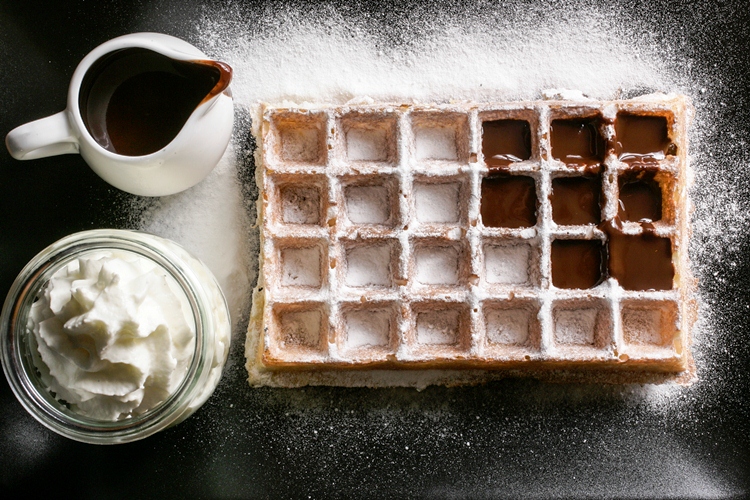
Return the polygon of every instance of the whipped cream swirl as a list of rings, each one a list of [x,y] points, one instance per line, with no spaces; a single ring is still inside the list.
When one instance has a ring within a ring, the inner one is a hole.
[[[36,344],[35,362],[43,381],[59,400],[67,402],[72,409],[83,415],[100,420],[115,421],[139,415],[161,403],[180,386],[192,359],[196,337],[195,324],[187,297],[174,280],[156,263],[140,255],[125,251],[107,250],[83,255],[58,270],[40,292],[30,311],[28,325]]]

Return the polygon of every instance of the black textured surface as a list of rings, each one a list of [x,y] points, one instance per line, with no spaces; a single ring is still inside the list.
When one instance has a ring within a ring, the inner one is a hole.
[[[473,388],[431,388],[424,391],[315,388],[296,390],[252,389],[247,386],[241,342],[233,344],[230,364],[215,395],[196,414],[178,426],[139,442],[109,448],[75,443],[49,432],[24,411],[3,379],[0,383],[0,490],[31,498],[35,493],[88,498],[256,497],[263,498],[353,498],[416,497],[435,498],[608,497],[623,498],[742,497],[750,494],[750,356],[749,339],[750,238],[742,236],[738,247],[720,251],[712,275],[701,283],[702,292],[716,303],[723,348],[715,349],[701,389],[690,390],[664,408],[655,408],[635,388],[548,384],[511,380]],[[208,7],[222,2],[145,1],[0,1],[0,133],[64,109],[68,81],[79,60],[95,46],[115,36],[136,31],[162,31],[199,45],[196,23]],[[103,227],[131,227],[134,223],[123,209],[134,198],[110,187],[91,172],[79,156],[69,155],[27,162],[15,161],[0,147],[0,295],[4,296],[17,273],[34,254],[60,237],[79,230]],[[747,160],[750,75],[748,13],[744,3],[708,2],[697,8],[686,2],[632,2],[621,2],[619,8],[653,22],[653,34],[634,34],[670,41],[694,62],[685,72],[713,69],[716,100],[730,104],[714,110],[716,122],[734,125],[718,132],[726,146],[725,134],[736,134],[729,149],[714,152]],[[438,16],[441,11],[460,12],[460,3],[443,2],[427,7],[385,2],[333,4],[347,16],[367,16],[392,44],[406,43],[398,21],[409,16]],[[283,9],[283,3],[235,2],[248,19],[269,9]],[[748,177],[737,181],[738,202],[750,206]]]

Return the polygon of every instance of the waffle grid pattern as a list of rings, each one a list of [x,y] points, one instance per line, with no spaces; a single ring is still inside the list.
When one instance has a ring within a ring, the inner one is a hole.
[[[308,109],[266,107],[262,114],[260,155],[263,307],[262,361],[266,367],[341,368],[383,367],[498,368],[614,367],[673,372],[685,369],[688,352],[690,278],[687,263],[686,105],[680,97],[658,101],[546,101],[478,106],[455,105],[435,107],[369,105]],[[671,241],[674,284],[671,290],[625,290],[609,277],[589,289],[563,289],[553,285],[551,256],[553,240],[599,240],[606,249],[608,237],[598,224],[557,225],[550,200],[553,179],[587,174],[591,167],[567,164],[554,158],[549,138],[552,120],[596,117],[607,148],[599,172],[602,188],[601,221],[614,219],[618,213],[620,175],[634,168],[616,157],[615,118],[619,112],[665,117],[676,152],[653,164],[663,196],[662,218],[648,227],[636,222],[623,222],[621,233],[640,236],[644,231]],[[536,225],[521,228],[485,227],[481,218],[482,180],[491,175],[482,151],[482,123],[500,119],[524,120],[530,125],[530,159],[509,163],[506,174],[533,177],[537,201]]]

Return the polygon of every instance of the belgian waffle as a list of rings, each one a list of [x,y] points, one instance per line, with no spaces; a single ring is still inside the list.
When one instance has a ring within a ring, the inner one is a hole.
[[[686,133],[691,111],[685,97],[659,94],[626,100],[547,100],[488,104],[414,105],[355,105],[301,108],[264,106],[254,122],[261,240],[260,279],[255,294],[246,350],[251,385],[418,385],[428,383],[460,383],[515,374],[568,379],[626,381],[691,380],[690,329],[695,318],[694,287],[688,260],[690,174]]]

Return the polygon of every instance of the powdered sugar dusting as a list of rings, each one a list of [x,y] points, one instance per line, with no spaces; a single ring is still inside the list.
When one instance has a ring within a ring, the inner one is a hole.
[[[388,310],[379,310],[369,310],[351,311],[346,317],[347,347],[376,346],[387,345],[389,339],[390,321],[390,316]]]
[[[321,253],[319,247],[309,247],[307,248],[292,248],[282,249],[280,253],[280,261],[282,269],[281,280],[282,286],[302,286],[319,287],[321,283]]]
[[[282,220],[287,223],[306,224],[318,224],[320,219],[320,195],[318,189],[299,186],[292,186],[280,189],[280,195],[282,198]]]
[[[232,4],[206,14],[196,41],[204,51],[231,64],[236,71],[232,88],[237,105],[252,109],[258,103],[311,102],[342,103],[365,96],[375,100],[421,102],[482,101],[538,98],[549,87],[562,96],[571,88],[595,99],[632,96],[654,90],[688,94],[696,110],[690,141],[695,183],[691,193],[694,205],[691,255],[693,272],[699,280],[700,313],[693,334],[699,381],[688,388],[672,385],[608,388],[577,386],[502,385],[511,404],[483,412],[491,422],[468,420],[473,411],[461,405],[467,398],[481,406],[494,399],[495,385],[459,393],[446,388],[433,400],[390,391],[382,404],[353,391],[257,391],[248,396],[253,404],[276,409],[286,433],[264,437],[283,462],[316,485],[327,472],[322,465],[298,458],[318,449],[318,429],[352,453],[375,441],[395,463],[418,465],[428,457],[447,479],[455,472],[434,453],[415,451],[413,443],[436,441],[450,445],[463,463],[482,463],[484,468],[463,472],[461,481],[445,484],[444,496],[473,489],[484,496],[527,493],[528,483],[550,481],[560,488],[542,496],[553,496],[565,491],[584,495],[702,497],[742,496],[729,481],[686,442],[664,434],[666,428],[698,440],[710,423],[703,419],[714,406],[741,402],[742,387],[748,386],[732,355],[740,348],[737,323],[746,319],[747,296],[737,288],[733,271],[745,265],[749,204],[747,131],[737,124],[733,109],[747,108],[743,92],[722,79],[722,70],[695,58],[683,32],[691,33],[691,44],[710,44],[700,25],[716,17],[710,7],[697,6],[689,12],[626,13],[623,7],[571,1],[551,6],[519,2],[447,9],[415,7],[412,15],[369,17],[356,10],[310,7],[247,12]],[[238,177],[245,164],[230,151],[207,180],[183,194],[157,200],[145,214],[142,228],[181,242],[209,265],[218,277],[234,311],[248,308],[258,244]],[[557,418],[563,419],[572,406],[585,409],[587,419],[557,435],[543,432]],[[527,316],[518,314],[512,331],[495,333],[497,342],[521,342]],[[517,265],[496,272],[497,282],[523,280],[524,257],[517,256]],[[524,454],[500,462],[496,455],[509,443],[525,443]],[[384,487],[378,481],[355,485],[344,482],[350,489],[374,495]],[[431,136],[424,154],[448,154],[444,140]],[[301,136],[291,154],[305,158],[309,139]],[[383,278],[356,273],[351,278],[357,283]],[[289,216],[308,224],[318,213]],[[571,464],[552,467],[562,452]],[[453,211],[431,222],[454,219]],[[413,484],[390,483],[413,492]],[[603,409],[614,400],[622,410]],[[500,433],[486,436],[490,425]],[[388,258],[379,256],[387,273]],[[367,333],[354,321],[355,332]],[[727,66],[736,55],[726,54]],[[241,338],[232,348],[241,350]]]
[[[418,221],[422,223],[454,223],[459,221],[461,202],[459,198],[460,186],[458,183],[443,183],[439,184],[429,183],[415,183],[413,194],[415,206],[415,214]]]
[[[249,237],[251,223],[247,210],[248,200],[244,199],[237,175],[236,149],[231,146],[218,165],[204,181],[182,193],[152,200],[141,216],[140,229],[171,239],[179,243],[208,266],[217,279],[227,300],[235,332],[240,322],[248,314],[252,283],[258,278],[254,262],[259,244]],[[242,341],[236,338],[232,342]]]
[[[499,310],[490,310],[486,316],[488,341],[496,343],[522,345],[526,343],[529,335],[529,312],[521,309],[503,309]]]
[[[459,330],[459,313],[455,310],[444,310],[442,311],[428,311],[418,314],[416,322],[417,341],[421,344],[433,345],[444,344],[455,344],[458,340]]]
[[[405,38],[394,43],[368,19],[353,19],[331,9],[303,13],[292,8],[269,14],[250,31],[241,16],[207,17],[202,30],[205,51],[232,64],[237,75],[232,89],[237,102],[252,109],[259,103],[343,103],[365,97],[371,101],[407,102],[488,101],[538,98],[547,94],[603,99],[632,96],[655,90],[689,94],[698,112],[692,135],[693,164],[696,174],[694,236],[715,248],[729,248],[739,235],[724,231],[732,223],[745,220],[744,202],[734,196],[715,160],[705,156],[705,137],[714,127],[711,116],[700,113],[712,104],[701,80],[690,79],[678,50],[658,39],[647,30],[634,39],[633,26],[591,5],[554,11],[529,6],[526,11],[467,9],[458,17],[408,19],[398,30]],[[386,145],[362,144],[354,139],[354,158],[381,159]],[[694,272],[700,281],[712,259],[703,257],[704,247],[693,244]],[[710,312],[704,299],[695,335],[698,350]],[[522,266],[515,264],[493,280],[522,280]],[[587,26],[585,43],[576,35],[582,25]],[[364,216],[382,218],[375,210],[366,210]],[[713,208],[731,200],[721,212]],[[707,176],[714,184],[702,182]],[[711,195],[702,195],[710,187]]]
[[[442,284],[451,285],[458,284],[459,280],[459,252],[457,248],[449,246],[426,246],[424,247],[415,249],[415,257],[416,279],[420,284],[429,285]]]
[[[485,278],[489,283],[508,284],[523,284],[529,282],[529,271],[530,265],[531,247],[525,243],[520,245],[487,245],[485,248]]]
[[[441,127],[427,128],[417,127],[415,131],[415,136],[416,158],[420,160],[430,159],[439,160],[458,160],[455,139],[455,132],[452,128],[446,127]]]
[[[346,255],[346,276],[345,281],[346,285],[353,287],[382,286],[389,286],[392,280],[391,263],[391,250],[387,244],[376,244],[366,247],[356,247],[349,250]]]
[[[578,11],[575,16],[532,19],[541,10],[529,7],[527,19],[473,19],[469,14],[463,21],[432,19],[419,26],[416,18],[405,43],[391,45],[368,29],[367,21],[356,23],[332,11],[321,17],[293,11],[285,12],[268,23],[272,28],[250,36],[242,21],[236,24],[223,20],[206,26],[208,50],[223,57],[244,80],[233,85],[235,99],[248,105],[260,99],[275,105],[286,101],[343,103],[363,95],[378,100],[439,101],[459,100],[478,101],[538,98],[542,90],[552,86],[579,90],[590,97],[606,99],[622,88],[672,88],[674,83],[662,75],[662,60],[644,53],[648,48],[631,46],[615,36],[622,31],[605,13],[592,9]],[[581,31],[581,26],[592,27],[585,31],[585,41],[570,34]]]
[[[353,223],[376,224],[382,224],[387,222],[390,217],[390,202],[387,188],[383,186],[349,186],[345,189],[346,205],[346,212],[349,219]]]
[[[349,160],[382,161],[387,160],[387,143],[386,132],[383,130],[363,130],[352,128],[346,133],[347,149],[347,156]]]
[[[568,344],[591,345],[594,343],[596,321],[598,313],[596,309],[581,309],[579,310],[565,310],[559,311],[555,318],[555,337],[557,342],[561,344]]]

